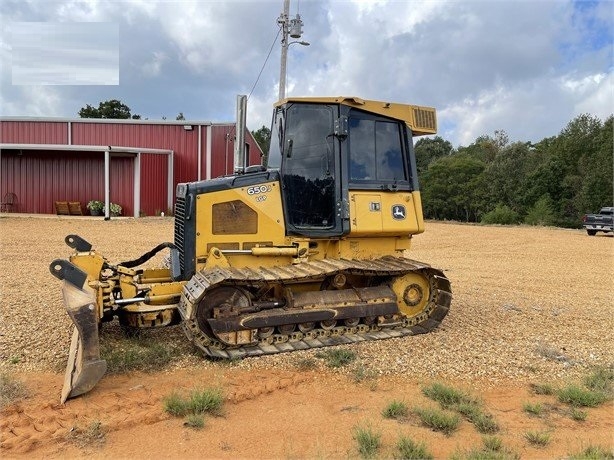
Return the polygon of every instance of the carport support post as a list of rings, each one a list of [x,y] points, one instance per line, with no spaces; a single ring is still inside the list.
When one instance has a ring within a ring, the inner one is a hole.
[[[133,216],[137,219],[140,215],[140,176],[141,154],[142,153],[138,152],[135,158],[134,165],[134,186],[133,195],[134,199],[133,205],[134,209]]]
[[[104,175],[105,209],[105,215],[104,220],[110,220],[110,151],[105,149],[104,158]]]
[[[174,192],[173,188],[174,174],[174,152],[172,149],[167,157],[167,208],[167,212],[174,213],[173,191]]]

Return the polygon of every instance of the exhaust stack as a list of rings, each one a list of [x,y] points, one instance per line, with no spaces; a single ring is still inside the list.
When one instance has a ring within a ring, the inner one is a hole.
[[[247,96],[243,95],[237,95],[236,126],[236,130],[234,152],[234,170],[235,174],[242,174],[245,172],[246,162],[245,134],[246,124]]]

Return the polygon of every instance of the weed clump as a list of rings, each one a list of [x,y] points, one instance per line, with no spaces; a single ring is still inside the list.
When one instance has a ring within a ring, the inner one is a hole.
[[[406,404],[402,402],[398,401],[392,401],[383,409],[382,414],[384,418],[391,419],[401,419],[407,417],[409,410]]]
[[[538,403],[533,404],[526,402],[528,403],[524,403],[523,408],[524,412],[528,413],[530,415],[538,417],[542,414],[543,408],[542,404]]]
[[[77,426],[73,426],[66,436],[66,439],[80,448],[91,447],[101,447],[106,441],[106,433],[101,421],[95,420],[90,423],[85,429]]]
[[[189,414],[186,418],[184,422],[184,425],[194,429],[200,429],[204,428],[205,424],[205,420],[203,415],[201,414]]]
[[[440,383],[434,383],[422,389],[423,394],[433,400],[440,403],[443,408],[446,408],[463,403],[468,404],[475,404],[475,399],[458,390]]]
[[[381,433],[376,432],[369,426],[355,426],[353,432],[353,439],[358,443],[357,449],[361,457],[367,459],[374,458],[381,445]]]
[[[356,353],[350,350],[344,349],[336,349],[332,350],[328,350],[320,352],[315,355],[317,358],[321,358],[325,360],[328,367],[335,368],[339,368],[344,366],[352,362],[357,358]]]
[[[516,460],[520,458],[518,454],[511,450],[504,447],[501,439],[495,436],[486,436],[482,438],[483,446],[481,449],[474,449],[464,454],[458,453],[452,456],[453,459],[473,460]]]
[[[430,460],[434,458],[433,454],[429,451],[424,443],[418,443],[407,437],[401,437],[397,443],[396,448],[396,452],[394,456],[395,459],[412,460]]]
[[[593,445],[586,447],[583,451],[569,456],[570,460],[614,460],[614,451],[604,448],[600,446],[594,446]]]
[[[579,409],[575,407],[572,407],[569,413],[570,417],[574,420],[579,422],[584,421],[585,421],[589,413],[585,410]]]
[[[14,377],[7,373],[0,373],[0,409],[11,403],[26,396],[27,396],[27,391],[23,383]]]
[[[610,398],[614,395],[614,368],[610,367],[598,367],[590,375],[585,378],[584,382],[587,388],[590,390],[602,393]]]
[[[313,358],[305,357],[307,358],[302,358],[297,360],[295,363],[296,368],[301,371],[313,370],[317,368],[317,363]]]
[[[545,447],[550,443],[551,439],[550,433],[546,431],[527,431],[524,436],[527,441],[532,445],[536,447]]]
[[[108,373],[124,373],[134,371],[146,371],[148,372],[160,370],[170,363],[177,355],[177,354],[168,343],[160,342],[147,337],[143,334],[138,334],[115,343],[101,342],[101,357],[107,361]]]
[[[572,384],[560,389],[558,393],[558,399],[560,402],[568,404],[575,407],[597,407],[609,399],[608,395],[601,391],[597,390],[586,389]]]
[[[460,417],[458,415],[431,408],[414,408],[413,413],[417,415],[424,426],[428,427],[436,431],[440,431],[449,436],[458,429],[461,421]]]
[[[178,417],[186,417],[184,424],[189,427],[197,429],[204,427],[204,415],[208,414],[216,416],[221,416],[223,407],[223,398],[222,391],[217,388],[208,388],[210,389],[196,390],[192,391],[189,397],[185,398],[175,392],[172,393],[164,399],[164,410],[171,415]]]
[[[452,410],[460,414],[473,424],[478,431],[483,434],[490,434],[495,433],[499,430],[499,426],[492,416],[484,411],[478,399],[474,397],[456,389],[440,383],[434,383],[422,389],[423,394],[433,400],[438,402],[442,408]]]

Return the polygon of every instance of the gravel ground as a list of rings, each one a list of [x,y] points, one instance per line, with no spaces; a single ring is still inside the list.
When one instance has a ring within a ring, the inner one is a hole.
[[[369,373],[491,383],[577,378],[593,365],[614,365],[614,238],[601,235],[589,238],[584,231],[527,227],[497,227],[428,222],[425,234],[417,236],[408,256],[443,269],[452,282],[453,300],[450,313],[437,331],[427,335],[352,345]],[[169,218],[117,219],[105,222],[97,218],[5,217],[0,218],[0,367],[20,371],[59,371],[63,369],[69,344],[70,321],[63,309],[59,282],[49,274],[48,266],[54,258],[67,258],[71,250],[62,241],[67,234],[76,233],[88,240],[112,262],[134,259],[162,241],[172,241],[173,221]],[[244,360],[232,365],[260,369],[296,367],[297,360],[313,356],[315,350]],[[158,339],[170,342],[186,354],[175,366],[208,366],[213,364],[198,359],[177,328],[155,331]]]

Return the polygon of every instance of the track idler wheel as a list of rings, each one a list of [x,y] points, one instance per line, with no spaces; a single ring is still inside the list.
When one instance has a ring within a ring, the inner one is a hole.
[[[397,301],[400,311],[407,317],[412,317],[419,314],[425,310],[430,300],[431,294],[431,290],[430,281],[428,277],[420,271],[415,271],[394,280],[391,287],[397,296]]]

